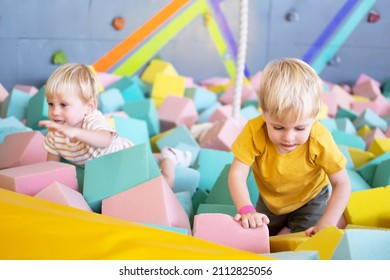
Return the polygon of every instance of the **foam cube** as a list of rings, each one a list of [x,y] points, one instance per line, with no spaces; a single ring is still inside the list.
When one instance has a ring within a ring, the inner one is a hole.
[[[200,177],[200,173],[198,170],[191,168],[181,166],[177,166],[175,167],[174,190],[176,192],[181,192],[188,191],[191,195],[191,196],[195,193],[197,186],[198,188]]]
[[[362,225],[369,226],[381,227],[390,228],[390,187],[379,187],[371,189],[352,193],[344,213],[346,219],[348,224]]]
[[[26,126],[16,118],[13,115],[9,117],[2,119],[0,119],[0,143],[2,143],[7,136],[14,133],[19,132],[33,131],[32,130],[32,129]]]
[[[211,77],[200,81],[200,85],[216,93],[222,92],[232,85],[232,81],[229,78],[225,77]]]
[[[178,76],[169,75],[158,73],[156,76],[153,86],[151,96],[157,108],[159,108],[167,96],[171,95],[176,96],[183,97],[185,90],[185,78]]]
[[[136,186],[151,179],[161,175],[160,171],[154,158],[147,147],[144,143],[106,155],[93,159],[87,161],[85,165],[83,192],[84,197],[94,212],[101,212],[101,201],[106,198]]]
[[[191,193],[188,191],[182,191],[180,192],[176,192],[174,193],[177,199],[187,215],[187,216],[189,219],[194,216],[192,204]]]
[[[199,148],[199,145],[193,137],[188,129],[185,125],[178,125],[180,126],[174,128],[170,130],[160,138],[156,141],[156,143],[157,147],[161,150],[163,147],[167,146],[174,147],[181,143],[194,146],[194,147]]]
[[[191,232],[189,220],[185,211],[167,183],[162,176],[158,176],[141,184],[106,198],[102,202],[102,214],[134,222],[147,223],[178,227],[187,229],[189,233]]]
[[[350,119],[348,118],[337,118],[335,119],[336,123],[337,129],[347,133],[354,134],[356,134],[356,129],[354,125]]]
[[[237,214],[237,211],[234,205],[214,204],[213,204],[201,203],[203,204],[199,204],[196,214],[209,213],[220,213],[229,215],[233,217]]]
[[[47,153],[43,146],[44,137],[40,132],[36,131],[29,131],[27,132],[23,132],[15,133],[8,135],[0,145],[0,169],[15,167],[23,165],[34,164],[32,163],[42,162],[47,160]]]
[[[220,106],[217,108],[215,110],[210,116],[207,120],[207,122],[216,122],[231,118],[233,113],[233,109],[232,105],[228,104],[230,105],[224,105]],[[239,115],[238,123],[242,126],[243,126],[246,124],[247,120],[241,115]]]
[[[38,124],[40,120],[47,120],[48,118],[48,106],[45,94],[45,86],[44,86],[39,89],[39,90],[35,95],[30,98],[26,111],[26,124],[27,126],[32,128],[33,129],[42,129],[42,127],[39,127]]]
[[[371,79],[367,79],[367,80],[362,81],[357,84],[354,85],[352,89],[353,93],[357,96],[361,96],[369,98],[371,100],[373,100],[381,94],[380,85],[379,87],[377,83]]]
[[[351,190],[352,192],[366,190],[370,189],[371,187],[359,174],[359,173],[352,169],[347,169],[347,171],[351,184]]]
[[[252,229],[245,229],[229,215],[223,214],[199,214],[194,216],[194,222],[193,233],[194,237],[198,238],[219,244],[254,253],[259,254],[270,252],[268,231],[268,227],[266,225]]]
[[[111,73],[103,72],[98,72],[96,73],[103,88],[105,88],[121,79],[121,77],[117,75]]]
[[[222,93],[219,97],[219,101],[223,104],[233,104],[234,92],[235,91],[234,84],[231,86]],[[250,83],[243,83],[241,93],[241,97],[240,102],[243,103],[243,101],[247,99],[251,96],[255,95],[254,91]]]
[[[388,159],[390,159],[390,152],[387,152],[383,154],[379,156],[378,156],[362,165],[360,167],[356,168],[356,170],[369,185],[371,185],[374,174],[377,167],[380,163]]]
[[[53,182],[35,195],[33,196],[39,198],[56,203],[72,207],[87,211],[92,211],[87,203],[81,193],[58,182]]]
[[[0,84],[0,108],[1,106],[1,105],[4,101],[9,95],[8,91],[6,90],[2,84],[1,82]]]
[[[124,102],[126,102],[145,99],[145,97],[141,89],[138,85],[138,84],[134,83],[130,77],[124,76],[119,80],[110,85],[105,89],[108,90],[115,88],[119,90],[122,95]]]
[[[292,233],[284,234],[280,235],[270,236],[270,249],[271,253],[289,251],[294,251],[298,246],[300,244],[308,240],[310,238],[306,236],[304,232],[295,232],[297,233]]]
[[[380,187],[389,186],[390,184],[390,160],[385,160],[377,166],[377,167],[374,174],[372,183],[372,187]]]
[[[318,251],[312,250],[309,250],[305,251],[290,251],[280,252],[265,254],[263,255],[268,256],[276,259],[283,260],[319,260],[319,256]]]
[[[205,203],[205,199],[207,198],[208,194],[205,190],[198,188],[192,197],[192,202],[194,213],[196,213],[198,209],[199,205]]]
[[[374,154],[377,157],[385,153],[390,151],[390,138],[374,138],[371,143],[371,144],[368,149],[368,152],[370,152]]]
[[[203,123],[208,121],[208,120],[214,113],[218,108],[222,106],[219,102],[216,102],[208,108],[204,110],[199,114],[198,123]]]
[[[190,88],[186,88],[185,91],[184,96],[185,96],[192,99],[196,108],[198,112],[200,112],[208,108],[214,104],[215,104],[217,99],[217,95],[214,93],[204,88],[197,86]]]
[[[202,148],[199,153],[198,158],[195,164],[195,168],[200,172],[200,177],[199,188],[205,190],[210,191],[217,180],[220,174],[228,163],[229,165],[233,160],[234,156],[231,152],[215,150],[212,149]]]
[[[51,161],[49,162],[42,162],[26,165],[0,170],[0,176],[1,188],[32,196],[36,194],[55,181],[57,181],[77,191],[78,189],[75,166],[69,164]]]
[[[133,118],[140,119],[145,121],[147,125],[149,136],[153,136],[160,133],[160,123],[158,117],[158,113],[156,107],[151,99],[145,99],[143,100],[139,100],[130,102],[126,102],[123,106],[123,111],[129,116]]]
[[[18,120],[23,121],[26,117],[26,112],[29,101],[31,97],[32,96],[22,91],[15,89],[13,89],[11,93],[7,96],[5,100],[4,100],[0,109],[0,116],[1,118],[5,118],[11,116],[15,116]]]
[[[337,247],[344,234],[343,231],[338,229],[334,226],[329,226],[324,229],[320,231],[305,241],[298,245],[295,251],[300,251],[315,250],[319,252],[319,258],[322,260],[330,260]]]
[[[347,147],[348,149],[349,154],[353,162],[354,167],[357,168],[372,160],[375,156],[371,153],[360,149],[351,147]]]
[[[345,146],[357,148],[363,150],[365,150],[365,145],[366,145],[363,139],[359,135],[348,133],[340,130],[336,130],[332,132],[332,135],[334,139],[336,144],[341,146]]]
[[[213,127],[209,129],[201,139],[199,139],[199,145],[204,148],[208,148],[225,151],[231,151],[231,146],[241,131],[242,129],[242,125],[238,123],[232,117],[227,119],[216,123]]]
[[[390,231],[383,230],[365,229],[347,229],[344,234],[339,244],[334,252],[332,256],[332,260],[390,260]]]
[[[155,81],[157,74],[162,73],[168,75],[177,76],[178,74],[176,70],[171,63],[161,60],[157,59],[153,59],[143,72],[141,76],[141,80],[145,82],[153,84]]]
[[[366,149],[368,149],[371,145],[372,141],[376,138],[386,138],[386,136],[379,128],[375,128],[373,129],[365,135],[363,137],[364,142],[365,140],[366,145]]]
[[[379,128],[384,132],[385,132],[387,128],[387,124],[385,120],[383,119],[377,114],[369,108],[367,108],[358,118],[353,121],[354,126],[355,124],[356,129],[360,129],[363,125],[367,125],[371,128]]]
[[[112,112],[121,111],[125,102],[125,101],[119,89],[115,88],[111,88],[104,91],[104,92],[100,93],[98,97],[99,101],[99,108],[103,114],[109,113]]]
[[[343,117],[349,118],[352,122],[357,118],[359,117],[359,113],[355,112],[355,111],[345,108],[339,108],[335,116],[335,118],[345,118]]]
[[[167,96],[158,110],[158,116],[160,121],[160,125],[161,131],[165,131],[183,124],[189,128],[196,122],[198,118],[198,114],[192,99],[185,97]]]

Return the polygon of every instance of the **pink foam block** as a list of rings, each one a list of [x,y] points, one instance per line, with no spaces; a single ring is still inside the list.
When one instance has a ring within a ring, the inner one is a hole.
[[[74,165],[58,162],[51,161],[49,162],[42,162],[0,170],[0,188],[5,189],[32,196],[35,195],[43,189],[55,181],[59,182],[73,189],[78,190],[78,184],[76,174],[76,169]]]
[[[40,132],[36,131],[29,131],[25,132],[20,132],[11,134],[6,136],[4,140],[0,145],[0,169],[15,167],[40,162],[46,161],[47,157],[47,153],[42,145],[44,137]]]
[[[370,132],[363,136],[363,140],[365,141],[366,145],[366,149],[367,151],[372,142],[375,138],[386,138],[386,136],[382,131],[381,129],[377,128],[374,129],[370,131]]]
[[[231,146],[238,135],[241,131],[243,126],[242,124],[238,123],[232,118],[227,119],[222,121],[216,122],[214,126],[207,131],[204,136],[199,139],[199,145],[203,148],[207,148],[214,149],[222,151],[231,151]]]
[[[191,230],[188,216],[173,192],[161,175],[157,177],[139,185],[102,200],[102,214],[115,217],[129,221],[148,224],[152,224],[177,227],[186,229],[189,234],[191,234]]]
[[[234,84],[228,88],[221,96],[220,94],[219,101],[223,104],[233,104],[234,88]],[[255,95],[254,90],[250,84],[249,87],[244,85],[243,83],[240,102],[242,103],[247,99]]]
[[[225,85],[229,83],[230,81],[230,79],[226,77],[212,77],[201,81],[200,84],[202,86],[208,88],[206,87],[211,87],[221,85]]]
[[[38,90],[35,86],[23,85],[15,85],[14,88],[27,93],[32,96],[36,94],[38,91]]]
[[[85,200],[81,193],[58,182],[53,182],[48,186],[35,195],[35,197],[43,199],[49,201],[64,205],[92,212],[91,208]]]
[[[353,87],[352,90],[355,95],[360,96],[366,97],[370,99],[371,100],[375,100],[375,98],[381,95],[381,91],[379,86],[376,84],[374,80],[370,79],[367,80],[362,82],[361,82]]]
[[[0,82],[0,105],[2,104],[4,100],[8,97],[9,93],[8,92]]]
[[[174,96],[169,95],[165,99],[163,103],[158,110],[158,115],[160,122],[160,127],[161,131],[165,131],[171,129],[180,125],[185,125],[188,129],[196,122],[199,117],[194,103],[191,98]]]
[[[121,77],[110,73],[102,72],[97,72],[97,75],[103,87],[105,88],[114,83],[120,80],[121,78]]]
[[[215,122],[224,120],[232,117],[233,110],[233,106],[231,104],[227,104],[219,107],[213,112],[207,120],[207,122]],[[243,126],[246,124],[247,120],[246,118],[241,115],[239,117],[239,123]]]
[[[349,109],[350,109],[351,105],[351,104],[354,100],[349,91],[348,91],[342,87],[336,84],[331,88],[331,92],[336,96],[337,102],[338,107]]]
[[[360,74],[356,81],[354,85],[357,85],[368,80],[371,80],[376,86],[380,87],[380,83],[379,81],[374,79],[366,74],[362,73],[363,74]]]
[[[330,91],[323,94],[323,103],[327,105],[328,111],[328,116],[333,117],[336,115],[338,108],[337,100],[337,96],[331,91]]]
[[[260,71],[256,72],[250,79],[250,82],[252,86],[254,91],[257,92],[259,90],[260,86],[261,79],[262,73],[262,71]]]
[[[201,213],[194,216],[193,236],[198,238],[219,244],[254,253],[260,254],[270,253],[270,248],[268,227],[266,225],[253,229],[244,229],[241,224],[235,221],[232,216],[226,214],[216,213]]]
[[[379,95],[374,101],[364,102],[352,102],[351,105],[351,109],[359,114],[363,113],[367,108],[371,109],[373,111],[377,114],[381,116],[384,116],[390,113],[390,101],[387,99],[382,95]]]

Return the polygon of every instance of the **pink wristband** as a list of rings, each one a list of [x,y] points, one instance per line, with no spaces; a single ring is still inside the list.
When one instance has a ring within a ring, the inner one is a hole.
[[[256,211],[255,207],[252,205],[246,205],[242,207],[241,207],[238,212],[238,214],[242,215],[243,214],[253,211]]]

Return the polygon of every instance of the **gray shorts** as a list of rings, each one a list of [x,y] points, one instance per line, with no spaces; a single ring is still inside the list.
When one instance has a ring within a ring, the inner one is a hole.
[[[297,232],[304,231],[309,228],[316,225],[319,220],[322,216],[325,211],[329,197],[329,190],[328,185],[322,189],[320,193],[305,205],[292,212],[286,214],[278,215],[271,212],[267,207],[260,196],[257,202],[256,207],[257,212],[262,213],[267,215],[271,222],[268,224],[269,232],[269,236],[277,235],[282,228],[287,227],[293,232]]]

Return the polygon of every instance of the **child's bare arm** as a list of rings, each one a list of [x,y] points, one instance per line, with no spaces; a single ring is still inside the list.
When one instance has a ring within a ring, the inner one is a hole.
[[[102,130],[87,130],[80,128],[59,124],[52,121],[47,120],[39,122],[39,126],[44,126],[48,129],[57,131],[72,139],[76,139],[86,144],[99,148],[104,148],[108,147],[111,142],[112,137],[112,133],[110,131]]]
[[[346,207],[350,196],[351,190],[351,186],[348,174],[345,168],[344,169],[332,175],[328,175],[330,182],[332,186],[332,193],[328,202],[327,207],[323,215],[315,227],[312,227],[306,230],[306,235],[310,236],[330,225],[336,226]]]
[[[238,210],[247,205],[252,205],[248,189],[246,182],[250,167],[235,158],[231,166],[228,179],[228,183],[231,196],[235,205]],[[255,228],[269,223],[269,219],[265,214],[257,213],[255,209],[250,211],[242,214],[238,214],[235,216],[235,220],[241,222],[241,225],[245,228]]]
[[[59,162],[60,160],[60,155],[56,155],[51,153],[48,153],[47,156],[47,161],[55,161]]]

